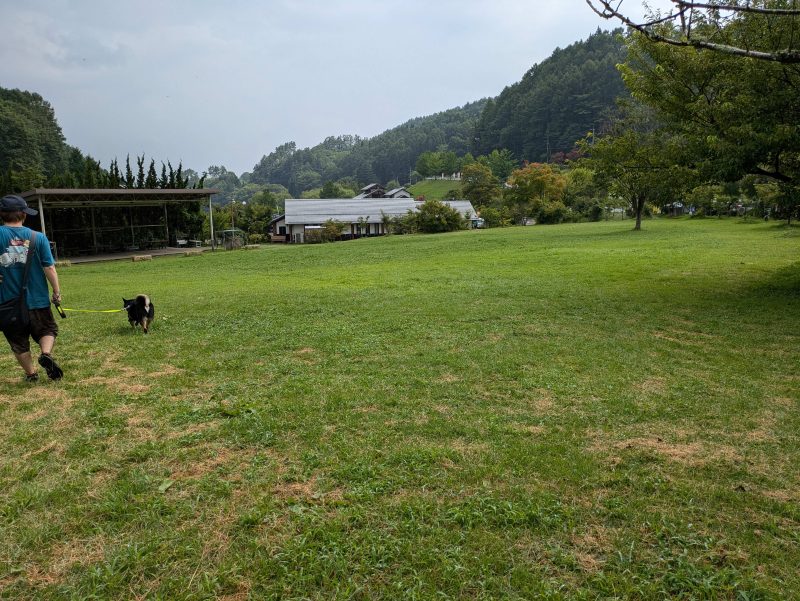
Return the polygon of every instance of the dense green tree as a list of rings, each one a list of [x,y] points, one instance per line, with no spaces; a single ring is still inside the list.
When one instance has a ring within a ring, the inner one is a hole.
[[[518,221],[522,222],[526,217],[537,216],[537,221],[551,222],[561,220],[557,217],[563,214],[564,209],[563,200],[566,187],[566,179],[557,168],[547,164],[532,163],[512,172],[508,182],[510,187],[504,191],[504,200]],[[548,216],[543,221],[540,216]]]
[[[326,182],[324,186],[320,189],[319,198],[352,198],[356,195],[355,191],[350,188],[348,188],[338,182]]]
[[[574,212],[593,221],[598,221],[602,216],[607,196],[607,191],[591,169],[579,166],[573,166],[565,172],[566,186],[564,197],[564,204]]]
[[[487,155],[478,157],[477,161],[489,167],[494,176],[501,182],[505,182],[511,174],[519,166],[510,150],[504,148],[502,149],[494,149]]]
[[[145,157],[143,154],[141,157],[136,156],[137,165],[138,169],[136,179],[136,188],[140,189],[146,187],[145,183],[146,179],[144,167]]]
[[[39,172],[46,178],[62,173],[67,170],[67,155],[69,150],[60,127],[57,122],[53,108],[38,94],[23,91],[0,88],[0,170],[23,170],[31,168]]]
[[[715,1],[672,0],[673,10],[665,14],[651,12],[646,4],[649,15],[643,20],[634,20],[631,14],[622,10],[622,3],[617,0],[586,0],[588,5],[599,15],[606,19],[615,19],[638,32],[649,40],[671,46],[688,47],[725,54],[731,56],[785,64],[800,64],[800,42],[794,34],[800,15],[800,8],[795,0],[727,0],[723,2]],[[749,21],[759,22],[787,35],[763,37],[758,30],[750,29],[745,36],[729,30],[730,21]]]
[[[655,43],[637,35],[631,38],[629,58],[623,69],[625,80],[637,99],[654,108],[659,119],[672,131],[683,135],[692,146],[692,153],[687,156],[701,167],[706,175],[724,181],[737,180],[746,173],[765,176],[787,183],[796,183],[800,174],[800,131],[796,126],[800,121],[800,66],[796,67],[745,60],[723,54],[698,51],[692,48],[675,48]]]
[[[487,165],[476,162],[472,162],[464,167],[462,172],[461,189],[463,197],[471,201],[475,207],[481,207],[490,204],[499,196],[501,191],[498,180]]]
[[[155,160],[151,158],[151,160],[145,180],[145,188],[154,189],[159,187],[158,182],[159,182],[155,166]]]
[[[467,224],[464,216],[447,204],[440,201],[431,199],[426,201],[419,206],[415,217],[418,231],[425,233],[436,233],[454,231],[465,228]]]
[[[130,161],[130,157],[131,156],[127,155],[126,160],[126,166],[124,182],[124,187],[130,189],[135,187],[135,179],[131,167]]]
[[[664,45],[637,34],[630,38],[628,59],[623,68],[623,75],[634,96],[652,108],[667,131],[685,139],[686,152],[682,154],[683,164],[696,170],[702,179],[719,182],[736,181],[748,174],[769,178],[791,188],[800,185],[800,78],[800,66],[741,58],[730,54]],[[759,18],[746,16],[729,23],[725,30],[727,39],[782,38],[790,35],[793,25],[789,19],[768,24]]]
[[[671,135],[654,120],[652,113],[643,107],[633,106],[626,111],[625,117],[619,120],[608,134],[598,138],[592,137],[582,142],[586,155],[581,164],[594,171],[601,185],[607,185],[610,193],[623,199],[628,203],[635,218],[634,230],[640,230],[642,216],[647,203],[658,205],[681,198],[687,190],[696,185],[696,172],[679,166],[686,149],[685,140],[679,136]]]

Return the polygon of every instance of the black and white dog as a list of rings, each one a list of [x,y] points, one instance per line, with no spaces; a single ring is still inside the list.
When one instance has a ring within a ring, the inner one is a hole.
[[[141,325],[144,333],[147,334],[149,325],[154,319],[154,306],[147,295],[139,295],[134,299],[128,300],[123,297],[123,307],[127,312],[129,321],[132,327],[136,327],[137,325]]]

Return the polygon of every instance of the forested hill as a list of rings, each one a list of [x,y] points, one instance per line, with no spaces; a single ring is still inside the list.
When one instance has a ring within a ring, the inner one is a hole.
[[[294,194],[321,186],[324,182],[352,178],[362,183],[375,181],[386,182],[394,179],[407,182],[419,155],[424,152],[440,149],[462,154],[469,151],[475,124],[485,105],[485,99],[429,116],[412,119],[401,125],[368,139],[347,135],[328,138],[317,146],[298,150],[294,142],[289,142],[278,147],[255,165],[250,181],[257,184],[283,184]]]
[[[583,137],[594,128],[599,128],[609,110],[614,106],[616,98],[628,94],[615,65],[624,61],[625,51],[618,35],[622,31],[604,32],[599,30],[586,40],[575,43],[563,49],[556,49],[549,58],[531,68],[519,82],[508,87],[496,98],[487,103],[477,124],[471,152],[476,155],[486,154],[497,148],[510,149],[517,160],[544,162],[560,151],[566,153],[573,149],[575,141]]]
[[[59,175],[72,169],[79,170],[83,167],[84,157],[80,151],[66,144],[64,136],[50,104],[38,94],[14,89],[7,89],[0,87],[0,190],[11,189],[11,184],[5,180],[9,180],[12,172],[23,188],[36,187],[44,181]]]
[[[330,137],[317,146],[298,150],[294,142],[284,143],[256,164],[249,181],[256,184],[283,184],[293,195],[322,186],[325,182],[350,179],[362,184],[374,181],[385,182],[396,180],[408,182],[420,153],[445,149],[460,155],[470,152],[477,156],[490,153],[494,149],[509,148],[516,160],[547,161],[560,152],[567,153],[573,149],[576,141],[594,128],[599,128],[619,97],[628,94],[615,66],[624,60],[624,48],[618,36],[620,29],[610,33],[599,30],[586,40],[555,51],[548,59],[530,69],[518,83],[508,87],[495,99],[482,100],[429,116],[413,119],[368,140],[354,136]]]

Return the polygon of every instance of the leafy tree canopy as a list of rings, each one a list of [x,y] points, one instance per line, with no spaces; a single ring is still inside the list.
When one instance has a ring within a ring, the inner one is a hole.
[[[625,9],[623,0],[586,0],[587,4],[599,15],[606,19],[616,19],[652,41],[680,47],[690,47],[722,53],[727,55],[788,64],[800,64],[800,42],[794,33],[800,20],[800,10],[795,0],[729,0],[725,1],[709,0],[705,1],[671,0],[673,7],[668,11],[648,11],[648,17],[643,21],[635,21]],[[755,29],[770,29],[783,33],[766,37],[751,29],[746,36],[732,31],[730,25],[738,22],[748,22],[755,25]]]

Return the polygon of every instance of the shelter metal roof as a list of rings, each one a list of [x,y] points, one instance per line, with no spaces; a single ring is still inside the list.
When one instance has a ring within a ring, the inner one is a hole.
[[[416,211],[419,204],[412,198],[375,198],[369,199],[287,199],[285,203],[286,224],[321,224],[328,220],[334,220],[346,223],[356,223],[361,219],[374,223],[381,221],[384,214],[390,217],[404,216],[409,210]],[[469,212],[471,218],[477,217],[474,209],[468,200],[456,200],[452,201],[443,201],[462,214]]]
[[[191,202],[203,200],[207,201],[210,196],[221,191],[216,189],[34,189],[19,194],[36,209],[36,202],[41,200],[43,207],[58,208],[96,206],[159,206],[165,203]]]

